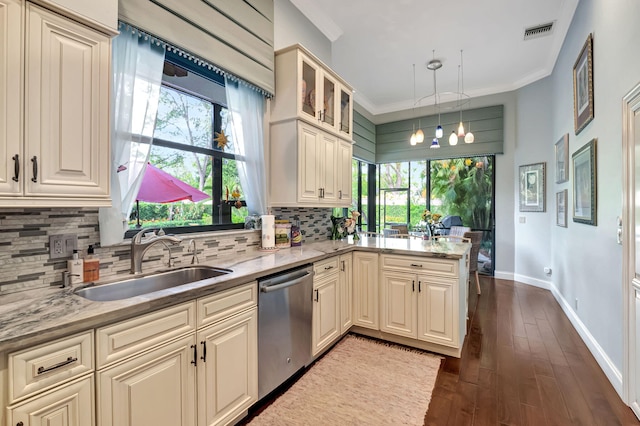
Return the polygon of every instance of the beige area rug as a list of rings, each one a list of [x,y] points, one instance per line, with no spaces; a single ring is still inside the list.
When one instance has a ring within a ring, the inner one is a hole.
[[[251,421],[251,425],[423,425],[442,357],[428,353],[349,334],[315,364],[288,390]]]

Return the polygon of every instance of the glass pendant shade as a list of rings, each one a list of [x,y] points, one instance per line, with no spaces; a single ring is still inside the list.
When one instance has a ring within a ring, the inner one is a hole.
[[[438,138],[438,139],[443,137],[443,129],[441,125],[439,124],[436,128],[435,137]]]
[[[455,132],[456,131],[452,131],[452,132],[449,138],[449,144],[453,146],[458,144],[458,137]]]
[[[418,129],[415,134],[416,138],[416,142],[418,143],[422,143],[424,140],[424,132],[420,129]]]
[[[431,150],[432,149],[440,148],[439,142],[437,138],[434,138],[430,146]]]
[[[411,146],[415,146],[417,143],[417,138],[415,133],[413,133],[410,138],[410,144]]]
[[[474,141],[474,136],[472,132],[470,131],[468,132],[467,132],[464,138],[465,143],[473,143]]]
[[[458,132],[457,136],[460,137],[464,137],[465,135],[464,127],[462,122],[460,122],[458,128]]]

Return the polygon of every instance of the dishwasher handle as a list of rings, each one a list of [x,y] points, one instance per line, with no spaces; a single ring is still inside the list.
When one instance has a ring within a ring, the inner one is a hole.
[[[302,276],[292,280],[277,284],[271,285],[261,285],[260,290],[261,292],[266,293],[279,290],[299,284],[304,281],[308,278],[313,274],[308,272]]]

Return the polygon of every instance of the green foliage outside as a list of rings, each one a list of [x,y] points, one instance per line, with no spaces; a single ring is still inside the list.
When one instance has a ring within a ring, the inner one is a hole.
[[[435,161],[431,161],[431,200],[439,199],[442,203],[437,207],[433,202],[431,212],[445,215],[456,215],[461,217],[464,225],[476,229],[490,229],[491,223],[492,179],[493,167],[491,157],[477,157]]]
[[[211,148],[213,127],[213,107],[211,103],[175,90],[163,87],[161,93],[159,109],[154,132],[154,137],[184,144],[185,148],[194,147]],[[152,145],[149,162],[180,180],[208,194],[213,194],[213,158],[209,155]],[[213,224],[213,211],[211,198],[197,203],[179,201],[165,204],[140,202],[140,220],[142,227],[170,227],[208,225]],[[224,158],[222,168],[222,199],[226,200],[227,188],[230,194],[237,189],[241,194],[240,199],[245,199],[238,175],[236,160]],[[231,212],[232,223],[243,223],[248,213],[246,206],[239,209],[232,207]],[[220,117],[225,134],[230,134],[228,118],[225,109]],[[134,216],[129,222],[129,227],[134,228],[138,225]],[[229,194],[229,200],[234,199]]]

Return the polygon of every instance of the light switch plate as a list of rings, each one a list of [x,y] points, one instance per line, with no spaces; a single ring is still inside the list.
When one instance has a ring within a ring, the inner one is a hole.
[[[65,258],[71,258],[74,250],[76,250],[78,242],[77,235],[71,234],[61,234],[59,235],[50,235],[49,240],[50,259]]]

